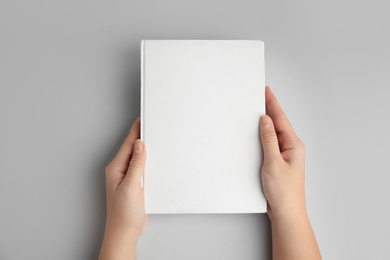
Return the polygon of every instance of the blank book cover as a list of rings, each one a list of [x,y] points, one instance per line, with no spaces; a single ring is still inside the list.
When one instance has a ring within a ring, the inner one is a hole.
[[[262,152],[259,134],[259,119],[265,114],[264,45],[262,41],[246,40],[142,40],[141,45],[141,138],[147,147],[147,160],[143,180],[146,214],[161,213],[259,213],[267,211],[267,203],[262,191],[260,175],[262,160]]]

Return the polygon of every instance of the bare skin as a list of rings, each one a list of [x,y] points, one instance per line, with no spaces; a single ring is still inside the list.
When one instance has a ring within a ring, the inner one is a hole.
[[[140,118],[134,123],[128,136],[114,159],[106,168],[107,215],[105,233],[101,250],[99,260],[107,260],[136,259],[136,248],[139,238],[145,230],[148,217],[145,213],[144,202],[144,191],[140,184],[144,170],[146,159],[146,148],[142,141],[138,139],[140,134]]]
[[[260,122],[260,133],[264,154],[264,160],[261,174],[263,189],[268,202],[268,215],[271,221],[273,252],[273,259],[276,260],[318,260],[322,259],[320,253],[306,210],[305,191],[305,149],[303,144],[296,134],[287,118],[269,87],[266,87],[266,101],[267,115],[263,117]]]
[[[319,260],[321,257],[317,243],[307,215],[305,197],[304,183],[305,165],[305,150],[302,143],[295,133],[287,118],[269,87],[266,87],[266,99],[267,115],[260,120],[260,135],[264,152],[264,161],[261,174],[263,189],[268,202],[268,215],[271,221],[272,230],[273,260],[306,260]],[[145,213],[143,189],[140,184],[146,161],[146,147],[139,138],[140,128],[139,118],[133,125],[129,134],[114,160],[106,167],[107,212],[106,229],[99,260],[107,260],[136,259],[136,249],[139,237],[144,233],[148,217]]]

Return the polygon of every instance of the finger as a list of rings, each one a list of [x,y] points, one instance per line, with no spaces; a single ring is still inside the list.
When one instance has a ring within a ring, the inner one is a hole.
[[[275,129],[278,134],[279,142],[281,151],[292,149],[296,144],[299,140],[291,124],[282,109],[276,98],[268,86],[266,88],[266,108],[267,114],[271,117],[274,124]]]
[[[134,144],[136,140],[140,137],[140,118],[138,118],[133,124],[129,133],[129,134],[122,145],[118,153],[111,163],[115,166],[117,166],[115,168],[121,170],[119,171],[125,172],[127,171],[131,156],[132,156]]]
[[[124,177],[123,183],[126,185],[136,185],[140,186],[142,177],[144,171],[146,160],[146,149],[144,143],[139,139],[137,139],[135,143],[132,155],[125,178]]]
[[[273,160],[278,160],[282,158],[280,152],[277,135],[276,134],[272,120],[268,115],[266,115],[261,118],[260,123],[260,138],[262,143],[264,154],[264,161]]]

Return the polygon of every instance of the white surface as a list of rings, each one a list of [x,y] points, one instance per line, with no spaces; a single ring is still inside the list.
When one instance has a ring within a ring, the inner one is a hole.
[[[141,98],[141,131],[148,153],[148,157],[144,177],[146,213],[255,213],[266,212],[267,204],[261,188],[260,171],[262,154],[259,137],[259,120],[265,113],[264,88],[264,45],[262,41],[170,40],[144,40],[142,54],[143,60]]]

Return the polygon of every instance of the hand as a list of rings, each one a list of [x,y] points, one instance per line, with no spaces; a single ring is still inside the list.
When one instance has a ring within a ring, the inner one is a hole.
[[[138,240],[145,230],[148,217],[145,213],[144,198],[144,191],[140,184],[143,175],[146,159],[146,149],[144,143],[138,139],[140,134],[140,119],[137,119],[133,125],[129,134],[113,161],[106,167],[107,216],[105,235],[99,259],[135,259],[135,251]]]
[[[307,213],[306,208],[304,183],[305,167],[305,149],[302,142],[297,136],[275,97],[269,88],[270,87],[266,87],[266,101],[267,115],[263,117],[260,122],[260,135],[264,152],[264,160],[261,174],[263,189],[268,202],[268,214],[271,221],[272,237],[273,259],[278,260],[308,259],[313,260],[321,260],[321,255]]]
[[[305,149],[303,144],[294,131],[294,130],[269,87],[266,87],[266,103],[267,115],[263,116],[260,122],[260,134],[264,152],[264,160],[261,174],[263,189],[268,202],[268,213],[270,217],[282,214],[291,214],[298,211],[304,215],[306,211],[305,192],[304,188],[305,168]]]

